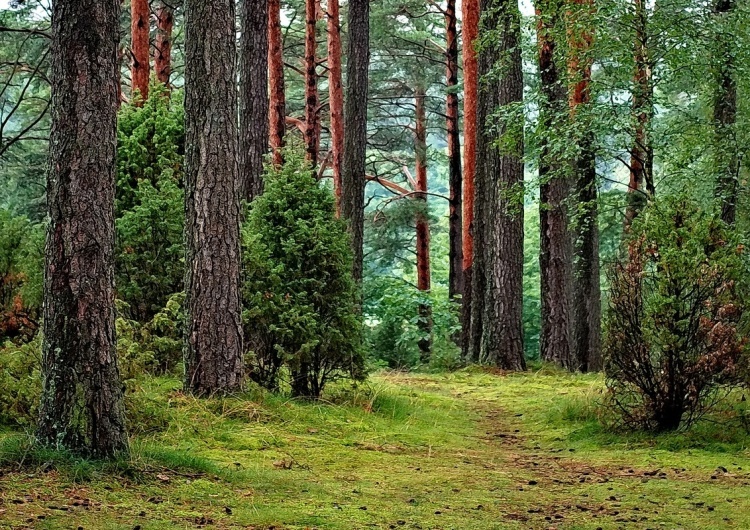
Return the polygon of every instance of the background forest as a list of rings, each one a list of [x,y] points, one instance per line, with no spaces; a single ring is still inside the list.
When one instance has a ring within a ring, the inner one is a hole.
[[[750,4],[744,0],[432,0],[266,1],[135,0],[103,2],[91,27],[106,37],[77,55],[86,0],[54,1],[73,31],[47,0],[0,0],[0,486],[0,523],[20,484],[2,484],[3,466],[32,466],[42,489],[52,468],[86,481],[136,473],[175,494],[165,507],[156,487],[142,527],[166,528],[186,519],[201,528],[237,511],[241,524],[262,528],[364,528],[367,506],[339,520],[339,504],[358,504],[341,474],[400,465],[435,444],[445,463],[424,466],[472,520],[544,528],[620,528],[614,524],[686,521],[685,528],[744,528],[750,521],[716,502],[750,503],[738,490],[747,456],[748,424],[750,262],[746,251],[750,219],[746,160],[750,146]],[[467,516],[438,505],[404,472],[383,499],[375,475],[358,479],[376,498],[375,526],[437,527],[444,513],[462,528]],[[540,471],[551,481],[537,507],[518,497],[519,510],[483,516],[478,490],[521,492],[538,484]],[[273,507],[279,486],[322,516],[244,507],[238,488],[253,482]],[[511,477],[482,474],[472,486],[448,469],[462,452],[474,450],[485,467],[496,458],[512,462]],[[652,514],[639,519],[643,498],[680,495],[701,513]],[[268,458],[273,470],[304,473],[325,467],[334,502],[300,476],[283,486],[265,470]],[[95,277],[111,264],[113,277],[90,299],[58,286]],[[86,142],[103,172],[88,171],[80,182],[68,150]],[[129,485],[117,493],[119,523],[131,525],[130,512],[144,514]],[[647,483],[667,478],[693,448],[686,476],[668,494]],[[401,483],[414,490],[408,520],[389,503]],[[624,480],[643,479],[641,500],[619,495]],[[110,66],[118,78],[116,94],[97,74],[96,64]],[[558,470],[549,452],[583,452]],[[100,339],[116,355],[97,366]],[[218,505],[179,507],[203,497],[223,499]],[[81,458],[129,455],[128,459],[96,464]],[[29,507],[16,521],[50,517]],[[99,526],[95,515],[81,512],[80,521]],[[510,445],[487,443],[477,429]],[[100,494],[96,483],[78,501]],[[312,439],[324,430],[326,449]],[[633,454],[611,463],[627,447]]]

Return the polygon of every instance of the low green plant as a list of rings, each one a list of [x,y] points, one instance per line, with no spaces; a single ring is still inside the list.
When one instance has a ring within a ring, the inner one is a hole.
[[[251,347],[247,357],[251,378],[266,388],[277,390],[282,366],[288,369],[292,394],[296,396],[318,398],[328,382],[343,377],[358,379],[364,378],[364,363],[361,345],[361,325],[357,311],[357,290],[351,274],[352,253],[344,222],[335,216],[334,199],[329,189],[322,187],[315,179],[311,170],[296,150],[286,151],[283,168],[269,170],[265,178],[265,192],[252,203],[243,228],[243,257],[245,273],[243,288],[245,334]]]

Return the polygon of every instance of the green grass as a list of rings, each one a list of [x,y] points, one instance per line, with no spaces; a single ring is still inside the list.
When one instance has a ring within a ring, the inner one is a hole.
[[[198,400],[181,394],[179,381],[167,378],[146,379],[128,404],[134,424],[131,460],[106,463],[83,461],[72,456],[34,449],[27,434],[0,431],[0,528],[177,529],[203,527],[221,529],[357,529],[361,528],[484,529],[750,528],[750,436],[739,420],[742,404],[726,405],[715,417],[687,432],[657,436],[611,432],[598,404],[602,399],[602,380],[596,376],[569,375],[544,367],[525,374],[498,375],[476,370],[437,375],[381,373],[356,389],[334,388],[322,403],[300,402],[258,392],[226,399]]]

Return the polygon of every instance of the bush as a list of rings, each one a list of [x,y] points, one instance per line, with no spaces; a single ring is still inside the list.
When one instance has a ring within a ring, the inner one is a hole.
[[[157,85],[151,89],[149,98],[142,107],[124,106],[120,113],[118,128],[118,168],[116,201],[117,209],[117,256],[116,279],[118,297],[129,305],[132,318],[141,323],[149,322],[165,305],[172,294],[183,291],[184,261],[183,227],[184,223],[184,192],[181,186],[183,172],[184,140],[183,115],[181,105],[171,101],[163,86]]]
[[[25,426],[31,425],[35,422],[41,394],[41,338],[39,334],[34,340],[20,346],[8,341],[0,350],[0,424],[7,424]]]
[[[15,217],[5,210],[0,210],[0,343],[8,339],[21,343],[33,339],[38,327],[37,320],[41,309],[43,272],[44,231],[41,225],[33,224],[23,217]]]
[[[294,396],[318,398],[327,382],[345,376],[360,380],[364,375],[361,347],[361,327],[356,307],[356,287],[351,275],[352,257],[348,235],[343,221],[336,219],[332,193],[316,182],[309,168],[298,154],[290,150],[286,154],[286,161],[281,171],[271,170],[266,176],[265,193],[253,202],[243,228],[243,257],[246,276],[243,287],[245,334],[251,349],[247,356],[251,378],[266,388],[277,390],[280,369],[286,365],[291,375],[291,391]]]
[[[739,380],[745,360],[745,340],[739,328],[744,312],[745,287],[749,272],[746,252],[738,236],[723,223],[688,199],[673,199],[655,203],[641,214],[633,225],[627,255],[614,265],[610,273],[610,301],[605,326],[606,373],[611,405],[627,426],[656,431],[672,430],[689,425],[706,413],[717,401],[725,388]]]

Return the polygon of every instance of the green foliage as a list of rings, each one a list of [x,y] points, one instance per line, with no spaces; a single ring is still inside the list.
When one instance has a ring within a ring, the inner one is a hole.
[[[395,369],[413,368],[419,365],[420,357],[418,346],[419,341],[425,338],[420,322],[419,309],[421,305],[432,308],[433,328],[433,349],[431,357],[431,367],[437,369],[455,369],[460,363],[460,354],[454,340],[460,331],[459,318],[459,305],[448,299],[447,289],[440,285],[426,293],[402,279],[383,276],[368,279],[365,284],[365,302],[364,309],[367,327],[367,345],[371,363]]]
[[[356,308],[356,288],[351,275],[352,259],[348,235],[343,222],[335,218],[333,194],[316,182],[309,168],[296,151],[288,150],[283,168],[268,171],[264,194],[253,202],[243,229],[245,279],[243,287],[245,332],[252,349],[248,356],[251,377],[264,386],[277,389],[279,369],[285,365],[291,373],[293,394],[318,398],[326,383],[343,376],[359,379],[364,375],[361,347],[361,327]]]
[[[32,341],[20,346],[8,341],[0,350],[0,424],[6,424],[25,426],[31,425],[36,419],[36,414],[41,394],[41,339],[39,335]]]
[[[161,85],[152,86],[150,98],[141,107],[127,106],[121,110],[118,137],[117,240],[117,296],[128,304],[131,318],[145,324],[164,306],[171,295],[182,290],[184,271],[184,193],[181,187],[184,144],[183,112],[179,102],[171,101]]]
[[[628,426],[656,430],[672,430],[694,422],[705,414],[719,399],[725,386],[737,382],[747,361],[746,340],[742,328],[750,269],[743,240],[712,213],[704,210],[693,200],[683,197],[672,197],[655,202],[639,216],[633,226],[627,253],[612,267],[610,304],[605,327],[606,372],[611,404]]]

